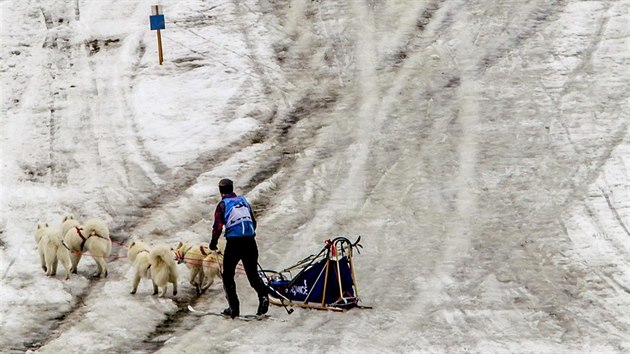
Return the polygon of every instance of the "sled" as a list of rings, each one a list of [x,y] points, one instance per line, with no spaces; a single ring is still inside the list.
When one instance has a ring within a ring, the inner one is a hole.
[[[360,247],[360,237],[353,243],[344,237],[338,237],[331,240],[326,240],[323,249],[316,255],[311,255],[301,260],[292,266],[281,271],[265,270],[261,268],[259,272],[269,289],[269,300],[272,305],[310,308],[319,310],[344,311],[354,308],[372,308],[368,306],[361,305],[355,275],[353,261],[353,248],[358,252]]]

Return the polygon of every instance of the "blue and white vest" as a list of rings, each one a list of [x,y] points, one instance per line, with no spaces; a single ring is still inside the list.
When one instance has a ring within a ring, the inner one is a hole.
[[[238,196],[232,198],[228,197],[223,199],[225,206],[225,211],[224,218],[226,223],[225,226],[225,238],[236,237],[251,237],[255,236],[254,224],[252,219],[251,208],[246,199],[242,196]]]

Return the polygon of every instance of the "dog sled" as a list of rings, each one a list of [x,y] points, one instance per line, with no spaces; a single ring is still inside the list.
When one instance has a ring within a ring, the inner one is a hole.
[[[331,240],[326,240],[323,248],[318,254],[309,256],[301,260],[292,266],[280,271],[266,270],[260,269],[259,272],[269,289],[269,297],[270,303],[279,306],[293,306],[320,310],[343,311],[353,308],[371,308],[360,303],[353,262],[353,250],[360,251],[360,235],[354,243],[343,237],[338,237]],[[290,313],[294,310],[286,311]]]

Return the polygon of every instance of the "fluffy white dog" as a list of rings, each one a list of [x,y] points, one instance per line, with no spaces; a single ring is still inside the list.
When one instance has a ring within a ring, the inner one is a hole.
[[[70,238],[66,236],[70,230],[80,226],[80,222],[75,219],[72,215],[68,215],[64,217],[62,224],[62,232],[61,234],[63,238],[64,242],[69,248],[69,255],[71,263],[71,272],[76,274],[76,266],[80,258],[81,254],[78,250],[76,250],[72,247],[71,236]]]
[[[149,258],[151,277],[155,285],[164,288],[160,297],[166,297],[167,287],[169,282],[173,284],[173,296],[177,295],[177,280],[178,274],[175,259],[174,251],[168,246],[161,244],[154,247],[150,250]]]
[[[134,268],[135,272],[133,281],[131,294],[135,294],[140,281],[142,278],[151,279],[151,269],[149,260],[150,250],[144,241],[140,240],[136,240],[130,244],[128,252],[128,257]],[[153,295],[158,294],[158,288],[155,282],[152,279],[153,287]]]
[[[223,256],[221,252],[215,251],[210,251],[210,253],[204,258],[203,263],[203,272],[208,282],[202,287],[202,290],[207,290],[213,283],[216,277],[222,278],[222,274]]]
[[[190,242],[183,243],[179,242],[175,250],[177,263],[185,263],[189,271],[189,283],[194,286],[197,294],[200,294],[204,281],[205,275],[203,269],[203,259],[211,252],[207,244],[194,244]]]
[[[111,252],[112,243],[109,234],[109,230],[105,222],[97,218],[89,219],[85,224],[79,226],[69,227],[64,237],[64,241],[69,247],[71,252],[72,272],[77,273],[77,266],[84,252],[88,251],[97,263],[98,271],[93,277],[98,277],[102,274],[106,277],[108,276],[105,258],[109,256]]]
[[[42,224],[37,223],[37,228],[35,234],[35,240],[37,247],[40,259],[40,263],[43,271],[47,273],[47,269],[45,257],[45,246],[48,241],[48,236],[46,236],[46,242],[42,243],[41,241],[48,232],[49,227],[48,223]]]
[[[177,263],[185,263],[189,271],[189,283],[195,287],[197,294],[208,289],[212,284],[217,276],[221,277],[221,272],[220,268],[223,260],[222,253],[210,250],[206,243],[198,243],[187,242],[185,243],[179,242],[175,250]],[[203,283],[207,278],[207,283]]]
[[[69,230],[75,227],[80,226],[80,222],[75,219],[72,215],[68,215],[66,216],[65,216],[62,222],[62,236],[66,237],[65,236]]]
[[[62,226],[57,226],[51,227],[46,224],[38,224],[35,236],[36,242],[38,239],[38,249],[42,268],[46,273],[47,276],[54,276],[56,273],[58,262],[61,262],[66,271],[65,278],[67,281],[69,278],[71,266],[67,248],[63,243],[61,236],[62,230]]]

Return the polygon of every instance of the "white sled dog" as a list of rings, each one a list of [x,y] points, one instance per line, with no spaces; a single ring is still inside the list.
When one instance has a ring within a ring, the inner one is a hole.
[[[198,296],[203,290],[207,290],[214,281],[214,279],[217,275],[218,269],[216,266],[217,252],[211,251],[207,244],[203,243],[198,244],[194,244],[190,242],[183,243],[179,242],[175,251],[175,258],[178,263],[185,263],[190,273],[189,281],[190,285],[194,286]],[[210,257],[207,264],[212,265],[212,260],[215,260],[214,268],[209,269],[206,271],[204,260],[208,257]],[[204,281],[207,276],[209,281],[204,286]],[[217,273],[213,271],[217,269]]]
[[[73,215],[68,215],[66,216],[65,216],[62,222],[62,236],[65,237],[65,236],[69,230],[78,226],[80,226],[80,222],[75,219],[74,219]]]
[[[80,258],[80,253],[72,248],[71,244],[66,236],[70,230],[80,226],[80,222],[75,219],[72,215],[68,215],[63,218],[62,224],[62,232],[61,234],[65,244],[68,248],[71,265],[71,272],[76,274],[76,267],[75,260],[77,253]]]
[[[64,244],[61,237],[62,227],[58,226],[51,227],[46,224],[38,224],[35,235],[35,239],[38,240],[38,249],[42,270],[45,271],[47,276],[54,276],[56,273],[58,262],[61,262],[66,271],[65,278],[67,281],[70,277],[70,268],[71,268],[68,250]]]
[[[89,219],[85,224],[78,226],[70,227],[64,236],[64,240],[70,249],[71,253],[72,272],[77,274],[77,266],[82,257],[83,253],[87,250],[97,263],[98,271],[93,277],[99,277],[102,273],[106,278],[108,274],[105,258],[109,256],[111,251],[111,240],[109,234],[109,230],[104,221],[97,218]]]
[[[222,278],[223,255],[222,252],[216,251],[210,251],[210,253],[204,258],[203,263],[203,272],[207,281],[206,285],[202,287],[202,290],[207,290],[213,283],[216,277]]]
[[[173,284],[173,296],[177,295],[177,280],[178,274],[175,259],[174,251],[168,246],[161,244],[152,248],[149,254],[149,258],[151,278],[155,285],[164,288],[160,297],[166,297],[167,287],[169,282]]]
[[[47,268],[45,258],[45,246],[48,242],[48,238],[47,234],[49,231],[49,227],[48,223],[42,224],[37,223],[37,228],[35,234],[35,240],[37,247],[40,260],[41,267],[44,272],[47,272]],[[46,242],[41,242],[43,237],[46,236]]]
[[[132,264],[135,270],[131,294],[135,294],[137,290],[139,283],[142,278],[151,279],[153,284],[153,295],[158,294],[158,288],[155,282],[151,278],[151,269],[149,260],[150,250],[144,241],[140,240],[135,240],[130,244],[128,252],[128,257]]]

